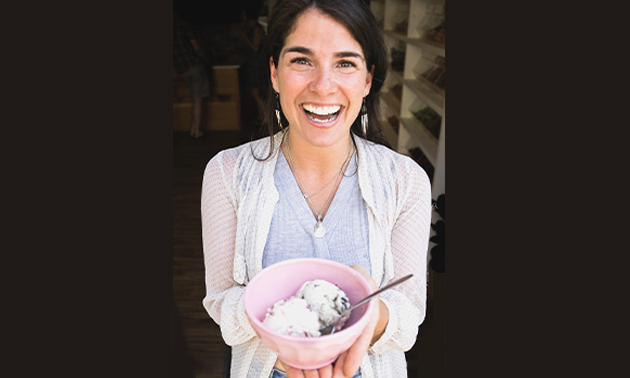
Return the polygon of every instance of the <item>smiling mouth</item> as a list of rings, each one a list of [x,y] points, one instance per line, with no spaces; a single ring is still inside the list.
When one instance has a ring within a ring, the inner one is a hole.
[[[311,120],[315,122],[324,123],[334,121],[338,116],[342,107],[338,105],[330,106],[318,107],[306,104],[304,104],[303,108],[307,117]]]

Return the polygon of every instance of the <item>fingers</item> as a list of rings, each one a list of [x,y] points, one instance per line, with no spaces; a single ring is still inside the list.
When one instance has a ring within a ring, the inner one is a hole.
[[[317,370],[306,370],[296,369],[289,366],[285,364],[285,372],[289,378],[332,378],[333,374],[333,369],[332,365],[326,366]]]
[[[360,363],[354,367],[348,364],[348,352],[345,352],[340,355],[335,364],[332,378],[344,378],[353,377],[358,371],[360,367]]]
[[[344,373],[343,371],[347,354],[347,352],[341,353],[334,365],[333,378],[345,378],[347,377]]]
[[[284,366],[285,368],[285,374],[286,372],[288,378],[306,378],[303,371],[298,369],[293,368],[285,364]]]
[[[326,367],[318,369],[319,377],[320,378],[332,378],[333,374],[333,366],[331,365],[327,365]]]

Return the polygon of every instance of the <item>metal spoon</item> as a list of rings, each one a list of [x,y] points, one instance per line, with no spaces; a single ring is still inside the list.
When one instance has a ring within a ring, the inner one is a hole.
[[[413,273],[403,277],[391,283],[369,295],[349,308],[342,312],[340,316],[336,322],[332,324],[327,326],[320,331],[322,335],[327,335],[332,334],[335,332],[337,324],[344,316],[352,310],[361,305],[365,303],[373,297],[407,280],[413,276]]]

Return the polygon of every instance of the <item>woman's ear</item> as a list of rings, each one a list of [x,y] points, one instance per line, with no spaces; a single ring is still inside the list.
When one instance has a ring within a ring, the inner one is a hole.
[[[269,60],[270,69],[270,73],[272,85],[276,93],[279,93],[278,81],[277,74],[277,70],[274,64],[273,57],[270,57]]]

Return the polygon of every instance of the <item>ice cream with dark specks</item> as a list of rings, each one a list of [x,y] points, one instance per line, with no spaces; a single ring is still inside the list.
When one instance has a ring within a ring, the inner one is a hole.
[[[316,337],[321,335],[321,330],[339,319],[343,311],[350,307],[349,297],[336,285],[320,278],[303,284],[293,297],[279,301],[267,311],[263,324],[281,333],[299,337]],[[337,326],[337,330],[341,328],[349,316],[347,313]]]

